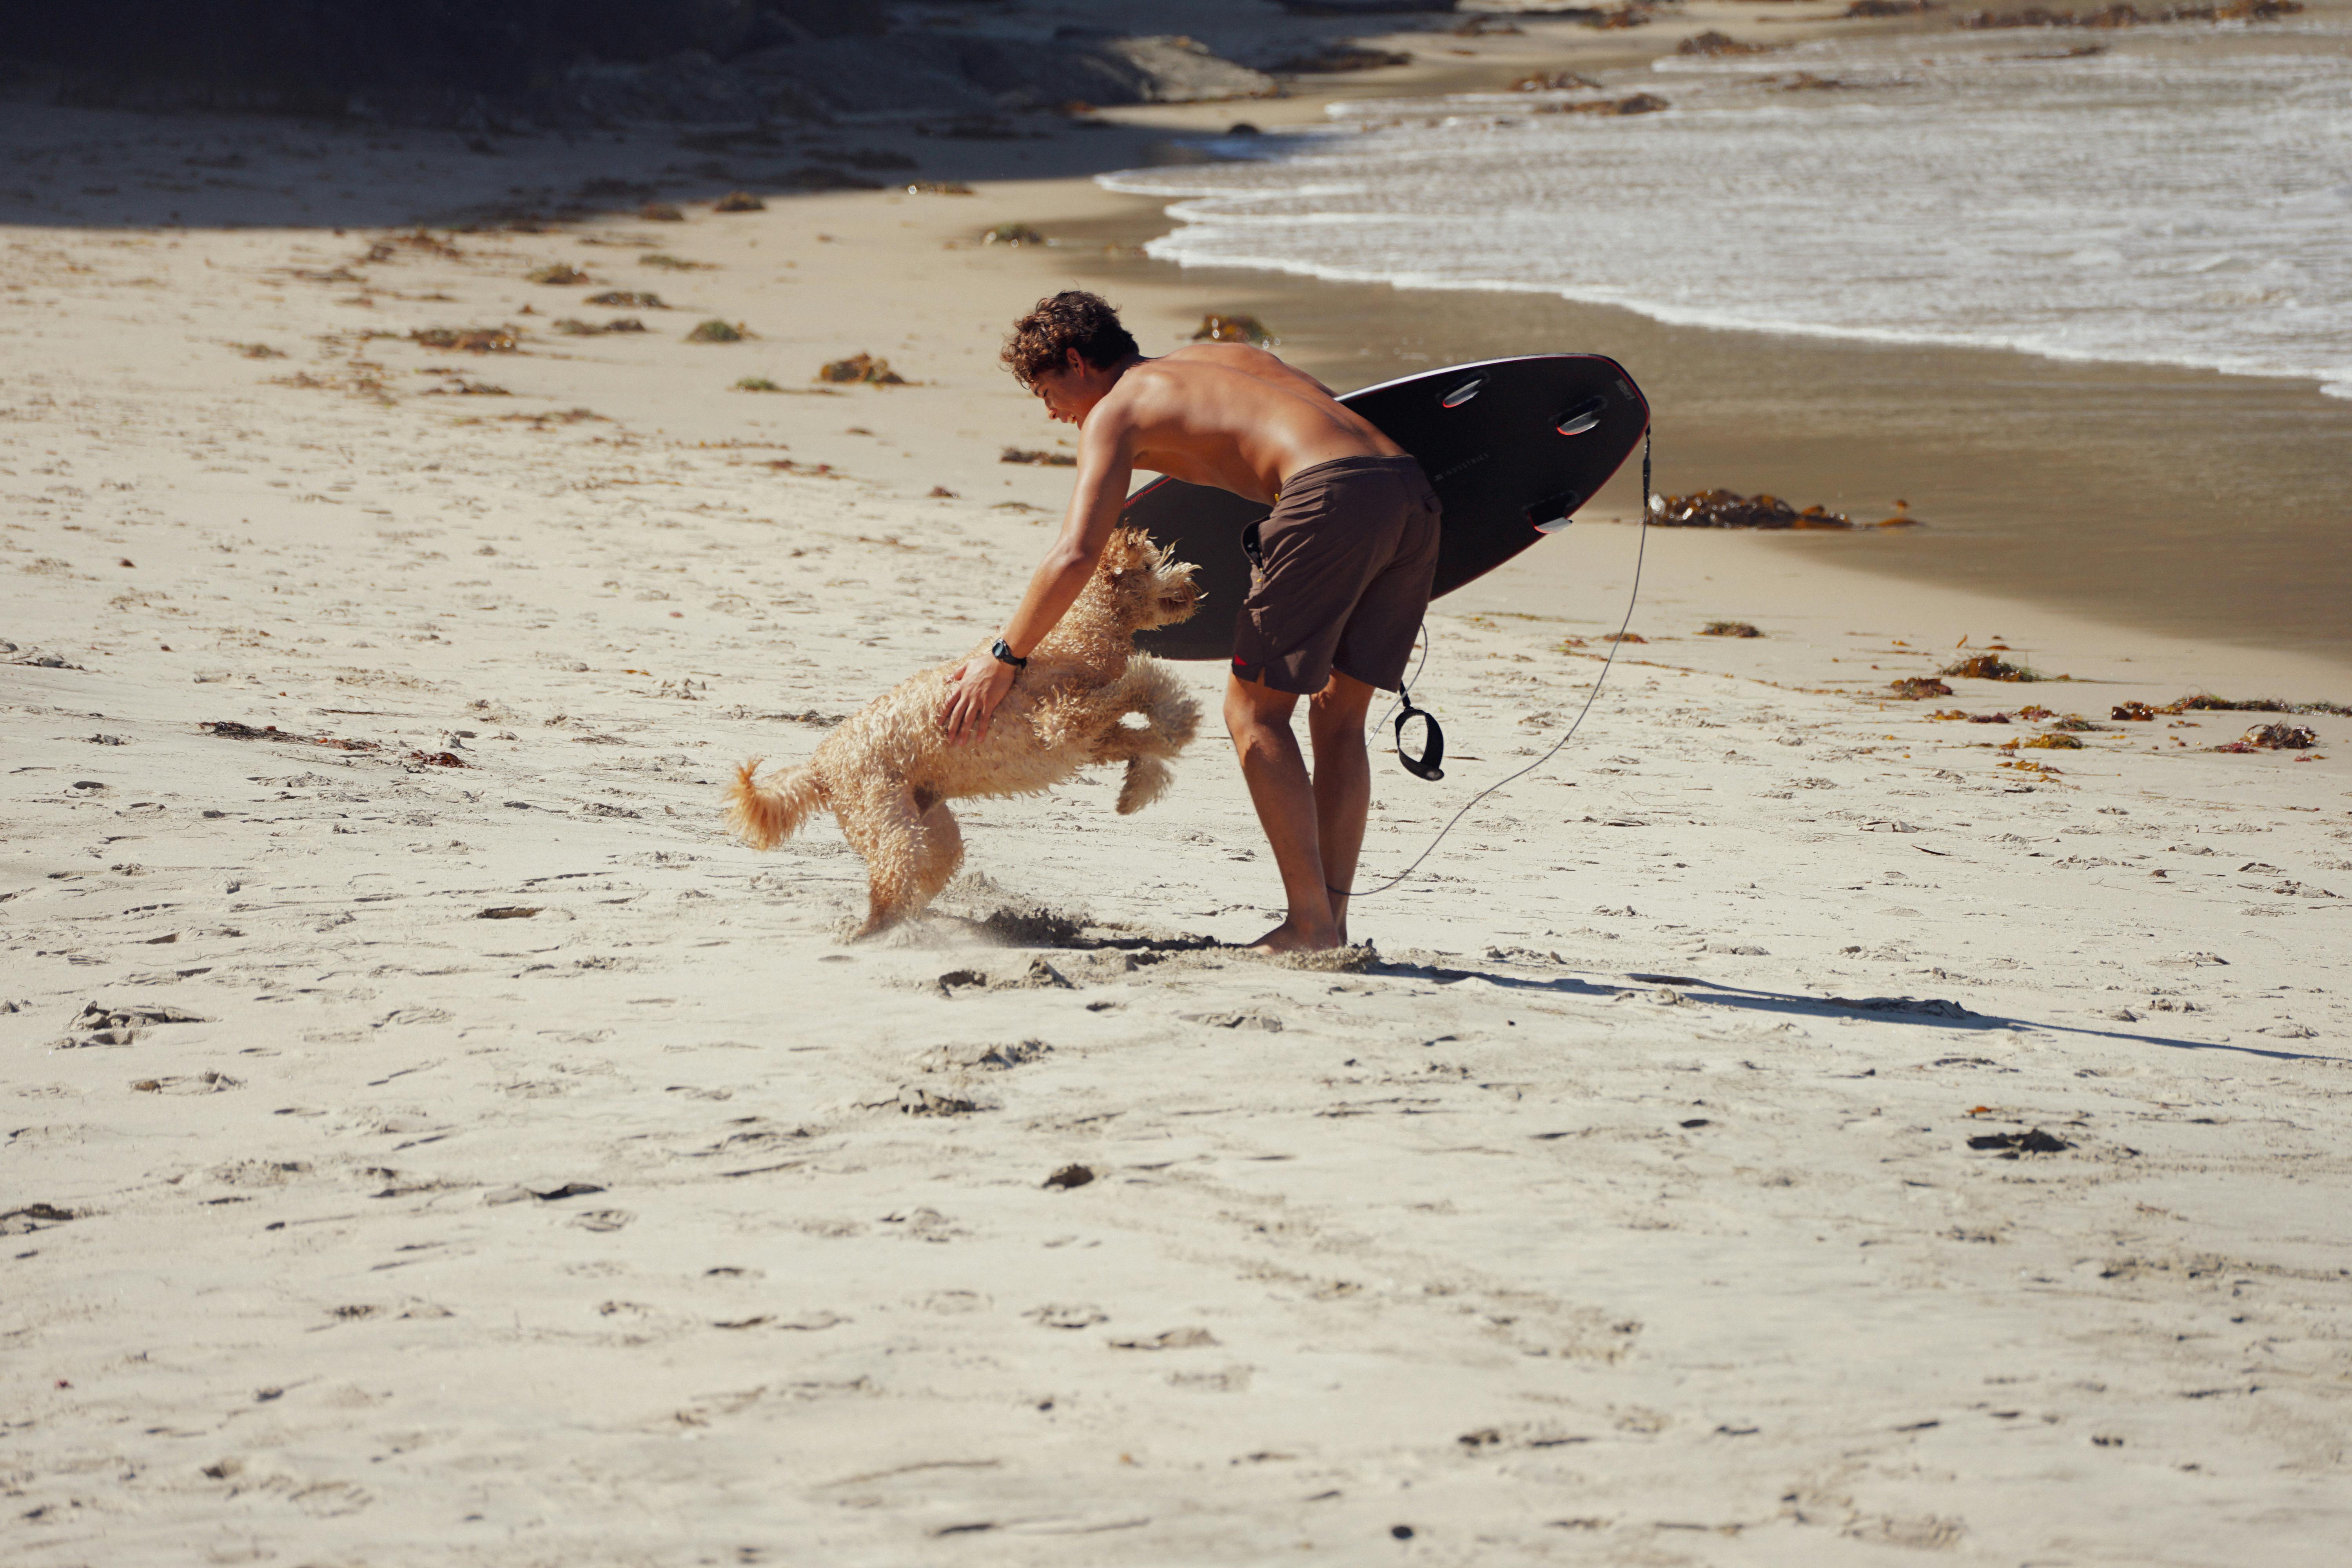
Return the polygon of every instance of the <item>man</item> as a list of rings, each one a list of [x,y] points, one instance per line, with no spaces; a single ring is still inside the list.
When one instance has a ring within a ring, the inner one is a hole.
[[[1284,884],[1287,918],[1254,945],[1265,952],[1321,949],[1347,943],[1346,913],[1370,795],[1364,720],[1373,690],[1398,689],[1428,600],[1438,552],[1438,503],[1417,462],[1322,385],[1265,351],[1235,343],[1200,343],[1146,359],[1108,301],[1071,289],[1048,298],[1015,324],[1003,360],[1058,421],[1080,426],[1078,464],[1066,522],[992,652],[974,656],[955,676],[940,720],[956,744],[982,736],[1025,658],[1078,597],[1118,520],[1134,468],[1146,468],[1273,505],[1260,529],[1252,590],[1240,610],[1223,717]],[[1299,697],[1307,696],[1315,768],[1310,777],[1290,726]]]

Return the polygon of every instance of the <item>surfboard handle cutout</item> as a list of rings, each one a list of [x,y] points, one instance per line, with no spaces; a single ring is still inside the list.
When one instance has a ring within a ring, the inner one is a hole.
[[[1461,407],[1475,397],[1485,385],[1487,378],[1482,374],[1463,382],[1448,392],[1440,400],[1440,407],[1446,409]]]
[[[1568,491],[1547,498],[1531,505],[1527,511],[1528,522],[1539,533],[1549,534],[1561,531],[1572,523],[1572,512],[1584,498],[1575,491]]]
[[[1593,429],[1599,423],[1607,407],[1605,398],[1596,395],[1573,406],[1559,416],[1555,424],[1557,434],[1568,437],[1582,435]]]

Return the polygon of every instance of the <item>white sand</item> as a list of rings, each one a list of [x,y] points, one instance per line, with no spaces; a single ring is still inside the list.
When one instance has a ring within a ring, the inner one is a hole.
[[[0,1554],[21,1563],[2338,1563],[2351,1532],[2346,958],[2352,953],[2352,721],[2315,718],[2327,760],[2211,753],[2249,715],[2114,727],[2074,752],[1986,750],[2040,728],[1929,721],[1934,708],[2078,710],[2193,689],[2352,697],[2342,671],[2150,640],[1838,571],[1867,542],[1654,535],[1636,647],[1569,752],[1472,815],[1412,883],[1359,907],[1370,965],[1287,968],[1216,948],[1270,924],[1277,886],[1233,765],[1204,739],[1162,805],[1118,819],[1109,779],[966,812],[971,878],[919,931],[847,947],[863,871],[829,824],[763,858],[721,837],[717,796],[736,759],[803,755],[835,716],[992,626],[1046,537],[1068,474],[993,460],[1059,436],[992,364],[1004,321],[1055,279],[1053,254],[940,247],[997,218],[1100,210],[1088,190],[1035,187],[970,199],[836,195],[662,228],[657,247],[719,268],[666,275],[568,234],[460,237],[467,257],[354,265],[365,286],[287,277],[350,261],[379,233],[10,231],[5,255],[0,637],[66,665],[0,667],[3,1211]],[[1557,643],[1615,621],[1633,529],[1591,526],[1437,614],[1427,684],[1456,752],[1442,785],[1381,767],[1366,875],[1400,866],[1467,796],[1551,742],[1598,665]],[[583,293],[519,282],[528,267],[582,258],[601,281],[675,299],[641,338],[549,336]],[[1948,702],[1884,703],[1884,684],[2000,632],[2073,685],[1965,684]],[[828,397],[726,392],[862,348],[923,384]],[[525,355],[474,358],[357,331],[530,323]],[[1082,924],[1060,947],[1002,943],[974,919],[1043,905]],[[106,1044],[71,1023],[86,1003],[193,1013]],[[207,720],[370,742],[373,752],[211,736]],[[1149,349],[1214,298],[1138,301]],[[2009,1161],[1969,1140],[2037,1129],[2069,1146]],[[292,372],[394,388],[397,401],[273,384]],[[752,343],[681,343],[704,315],[749,322]],[[513,395],[422,396],[433,364]],[[1757,621],[1762,641],[1695,638],[1714,616]],[[599,421],[501,422],[579,406]]]

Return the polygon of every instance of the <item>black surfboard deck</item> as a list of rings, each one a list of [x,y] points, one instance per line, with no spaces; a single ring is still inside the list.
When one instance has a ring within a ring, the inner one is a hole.
[[[1600,355],[1542,354],[1456,365],[1360,389],[1339,398],[1420,460],[1444,509],[1433,595],[1443,595],[1498,567],[1567,522],[1636,448],[1650,420],[1647,402],[1622,365]],[[1161,478],[1129,497],[1122,518],[1199,568],[1203,607],[1187,622],[1139,634],[1137,647],[1165,659],[1230,660],[1236,614],[1249,589],[1250,567],[1240,541],[1244,530],[1267,514],[1269,508],[1224,490]]]

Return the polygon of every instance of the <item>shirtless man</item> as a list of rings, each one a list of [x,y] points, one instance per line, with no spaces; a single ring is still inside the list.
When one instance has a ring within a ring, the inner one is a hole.
[[[1066,521],[992,653],[975,655],[955,676],[940,721],[956,744],[982,736],[1028,653],[1078,598],[1119,518],[1134,468],[1146,468],[1274,505],[1262,525],[1252,590],[1240,609],[1223,717],[1285,887],[1287,918],[1254,945],[1270,952],[1345,945],[1346,914],[1370,796],[1364,721],[1373,690],[1398,689],[1428,600],[1438,551],[1438,503],[1417,462],[1322,385],[1265,351],[1235,343],[1201,343],[1148,359],[1100,297],[1070,289],[1048,298],[1016,323],[1003,359],[1056,420],[1080,427],[1078,465]],[[1290,726],[1299,697],[1307,697],[1315,766],[1311,778]]]

